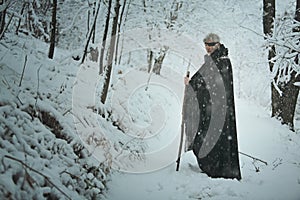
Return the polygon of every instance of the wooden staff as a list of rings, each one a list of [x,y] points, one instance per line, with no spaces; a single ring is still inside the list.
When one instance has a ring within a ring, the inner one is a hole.
[[[176,163],[177,163],[176,170],[177,172],[179,169],[180,161],[182,149],[183,143],[183,139],[186,131],[185,118],[185,100],[186,92],[187,88],[185,84],[184,90],[183,103],[182,110],[182,114],[181,131],[180,143],[179,147],[178,156]],[[188,77],[189,79],[190,74],[189,70],[189,66],[188,64],[187,74],[186,72],[186,77]]]

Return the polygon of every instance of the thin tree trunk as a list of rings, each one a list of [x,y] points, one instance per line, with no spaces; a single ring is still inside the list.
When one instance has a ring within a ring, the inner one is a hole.
[[[152,65],[153,55],[153,51],[150,49],[147,50],[147,56],[148,68],[148,72],[149,74],[152,70]]]
[[[114,54],[116,42],[116,35],[118,23],[119,15],[120,1],[118,0],[116,0],[116,4],[114,9],[115,11],[115,15],[113,20],[111,36],[108,61],[108,65],[106,71],[105,78],[102,95],[101,96],[101,101],[104,105],[107,97],[110,80],[111,76],[113,61]]]
[[[90,41],[94,31],[93,29],[95,28],[94,24],[96,23],[98,14],[100,9],[101,1],[99,1],[99,2],[96,14],[94,18],[92,29],[90,31],[85,47],[83,56],[81,62],[82,63],[84,63],[85,57],[86,59],[87,51],[89,44]]]
[[[300,0],[297,0],[296,9],[295,16],[295,20],[299,22],[300,22]],[[295,63],[298,64],[299,64],[299,51],[297,55],[295,58]],[[293,31],[296,32],[300,32],[300,26],[298,26],[294,28]],[[298,38],[298,41],[297,46],[300,42],[300,38]]]
[[[0,41],[4,35],[5,31],[7,30],[9,25],[10,25],[11,22],[13,17],[14,17],[14,15],[13,13],[9,20],[7,24],[2,31],[0,35]]]
[[[21,18],[19,18],[18,25],[17,26],[15,34],[16,33],[17,36],[18,34],[21,23]],[[23,15],[26,4],[26,2],[24,2],[21,10],[21,17]]]
[[[87,28],[86,39],[88,37],[90,30],[90,12],[88,9],[88,13],[87,24]]]
[[[120,64],[122,59],[122,55],[124,44],[124,36],[122,39],[122,43],[119,57],[118,62],[118,64]],[[127,7],[127,9],[124,20],[123,25],[124,26],[125,26],[127,19],[128,14],[130,5],[131,4],[131,0],[129,0]]]
[[[96,28],[96,23],[94,23],[93,26],[92,41],[93,45],[95,42]],[[94,15],[95,16],[96,2],[94,2],[93,16]],[[100,6],[101,1],[102,0],[100,0],[99,4]]]
[[[123,17],[126,5],[126,0],[124,0],[121,13],[120,15],[120,19],[118,25],[118,31],[116,44],[115,57],[115,64],[117,64],[118,56],[119,40],[120,33],[121,29],[122,21],[123,21]]]
[[[161,70],[164,59],[168,50],[168,47],[164,47],[160,49],[159,55],[156,59],[155,57],[154,67],[153,65],[153,71],[154,73],[159,75]]]
[[[0,12],[0,32],[1,34],[4,30],[5,26],[5,22],[6,12],[7,8],[4,9],[4,10]]]
[[[148,69],[148,73],[152,73],[153,69],[152,70],[153,65],[152,67],[153,57],[153,52],[151,48],[150,48],[148,49],[147,50],[147,55]],[[143,10],[145,14],[146,16],[147,14],[147,7],[146,0],[143,0]],[[148,20],[146,20],[146,23],[149,28],[150,26],[150,24]],[[151,40],[151,34],[149,34],[149,40]]]
[[[297,0],[296,6],[295,19],[296,20],[299,22],[300,22],[300,0]]]
[[[99,66],[99,74],[102,74],[104,70],[104,54],[106,46],[106,42],[108,33],[109,24],[110,20],[110,16],[111,10],[112,0],[109,0],[107,15],[106,20],[104,32],[102,40],[102,44],[100,53]]]
[[[56,21],[57,5],[57,0],[53,0],[52,16],[51,27],[50,45],[49,51],[48,58],[53,59],[55,46],[56,30]]]

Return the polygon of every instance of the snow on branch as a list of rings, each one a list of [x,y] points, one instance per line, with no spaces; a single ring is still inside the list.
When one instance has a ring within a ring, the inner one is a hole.
[[[56,185],[49,179],[51,178],[47,176],[40,172],[41,171],[36,170],[28,165],[26,164],[22,161],[14,157],[7,155],[4,156],[4,157],[15,161],[20,163],[24,167],[31,170],[32,171],[38,174],[43,177],[44,177],[45,180],[54,187],[65,196],[68,198],[66,199],[71,199],[67,194]]]
[[[271,72],[271,77],[274,81],[273,80],[273,84],[279,85],[281,83],[286,83],[290,81],[292,74],[296,76],[300,73],[300,68],[298,63],[297,65],[297,58],[300,52],[300,32],[295,32],[295,28],[300,27],[300,22],[295,20],[293,14],[285,14],[285,16],[279,19],[275,20],[273,35],[267,37],[267,45],[271,48],[273,45],[275,48],[275,57],[270,60],[274,65]]]

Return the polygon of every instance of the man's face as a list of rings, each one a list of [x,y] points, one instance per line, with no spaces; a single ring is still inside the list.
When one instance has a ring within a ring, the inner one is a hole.
[[[219,46],[219,43],[218,42],[214,42],[211,40],[207,40],[205,43],[205,47],[207,52],[209,55],[215,51]]]

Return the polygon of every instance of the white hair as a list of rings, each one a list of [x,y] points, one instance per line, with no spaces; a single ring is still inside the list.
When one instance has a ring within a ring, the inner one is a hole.
[[[203,40],[203,42],[206,42],[210,40],[213,42],[220,42],[220,38],[217,34],[213,33],[209,33]]]

